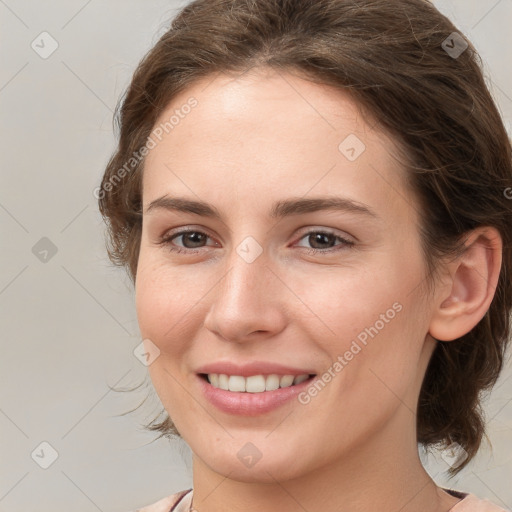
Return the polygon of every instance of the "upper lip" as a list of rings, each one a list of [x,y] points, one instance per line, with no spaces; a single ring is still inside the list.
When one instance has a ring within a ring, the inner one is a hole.
[[[283,375],[291,375],[316,374],[310,369],[301,369],[270,362],[258,361],[253,361],[241,364],[237,364],[233,362],[223,361],[225,362],[218,362],[210,363],[200,367],[196,371],[200,374],[221,374],[234,375],[246,377],[263,374],[264,375],[274,374]]]

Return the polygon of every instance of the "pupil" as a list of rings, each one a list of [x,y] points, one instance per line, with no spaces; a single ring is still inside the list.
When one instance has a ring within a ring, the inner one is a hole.
[[[194,232],[196,233],[190,233],[186,234],[184,238],[184,242],[188,239],[192,239],[192,242],[193,247],[195,247],[193,244],[196,243],[201,243],[202,234],[200,233]],[[195,242],[193,239],[196,238]]]
[[[312,247],[316,248],[315,245],[317,242],[324,243],[328,243],[329,237],[332,237],[332,235],[323,233],[317,233],[313,235],[310,235],[310,243]]]

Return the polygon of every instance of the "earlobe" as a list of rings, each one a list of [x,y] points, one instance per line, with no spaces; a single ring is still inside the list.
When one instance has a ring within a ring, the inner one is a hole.
[[[502,240],[498,231],[491,227],[481,227],[470,232],[465,244],[466,248],[465,252],[456,259],[448,264],[449,282],[435,294],[437,302],[434,307],[429,328],[429,334],[436,339],[442,341],[450,341],[459,338],[470,331],[485,315],[492,301],[496,288],[501,267],[502,255]]]

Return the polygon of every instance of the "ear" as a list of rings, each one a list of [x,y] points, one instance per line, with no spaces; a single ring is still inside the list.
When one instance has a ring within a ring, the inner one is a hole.
[[[498,231],[491,227],[480,227],[468,233],[465,244],[466,248],[465,252],[456,259],[447,263],[447,272],[449,277],[442,287],[435,293],[436,300],[432,314],[429,329],[429,334],[436,339],[442,341],[449,341],[459,338],[470,331],[485,315],[489,308],[496,289],[502,261],[502,239]]]

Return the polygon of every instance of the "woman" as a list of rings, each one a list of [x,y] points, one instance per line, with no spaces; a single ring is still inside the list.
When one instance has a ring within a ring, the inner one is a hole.
[[[141,511],[363,511],[440,512],[503,511],[500,507],[470,493],[439,488],[421,465],[417,445],[445,447],[452,475],[464,467],[475,456],[485,431],[478,396],[494,384],[502,368],[509,333],[512,304],[511,202],[512,170],[511,146],[498,112],[484,83],[475,48],[426,0],[197,0],[187,5],[137,68],[120,109],[120,142],[106,169],[99,193],[99,207],[109,227],[109,254],[113,262],[126,266],[134,283],[138,319],[151,379],[168,416],[150,429],[182,437],[193,451],[193,488],[168,496]]]

